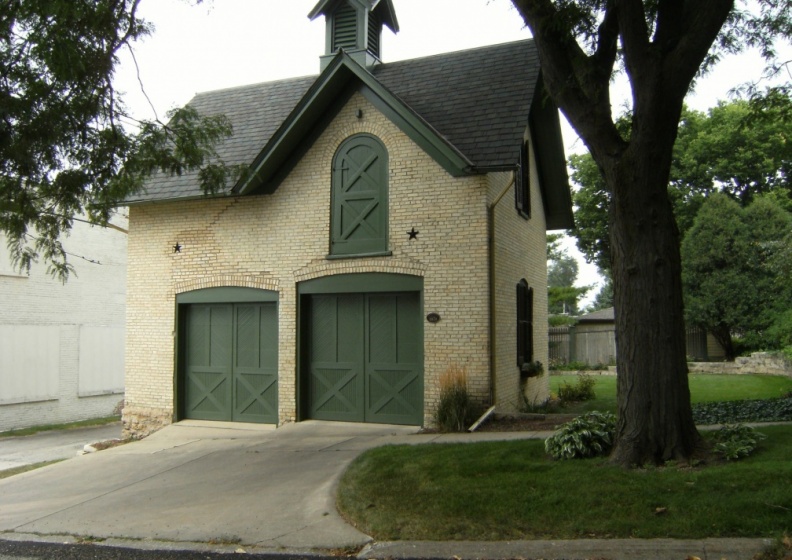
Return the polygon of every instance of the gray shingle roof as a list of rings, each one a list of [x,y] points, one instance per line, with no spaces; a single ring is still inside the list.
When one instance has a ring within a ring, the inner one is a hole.
[[[477,170],[515,166],[538,78],[539,64],[533,41],[527,40],[380,65],[371,72],[378,81],[419,115],[472,162]],[[234,135],[217,147],[218,154],[227,164],[251,164],[316,80],[316,75],[201,93],[189,103],[203,115],[225,114],[234,127]],[[201,193],[196,173],[186,173],[180,176],[155,175],[149,181],[144,192],[130,198],[128,202],[139,202],[199,197]]]
[[[373,74],[383,84],[420,115],[480,169],[515,165],[518,161],[519,149],[528,120],[529,112],[539,72],[538,55],[532,40],[516,42],[387,64],[375,68]]]
[[[581,316],[578,318],[578,322],[612,322],[615,320],[615,316],[614,307],[602,309]]]

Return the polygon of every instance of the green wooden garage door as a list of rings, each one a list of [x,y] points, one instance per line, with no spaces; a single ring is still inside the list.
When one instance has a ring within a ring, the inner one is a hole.
[[[307,314],[308,370],[305,378],[308,393],[307,414],[313,419],[419,425],[423,422],[422,341],[421,335],[419,293],[395,294],[378,294],[311,295],[307,303],[309,307]]]
[[[186,306],[184,353],[185,366],[184,397],[185,417],[195,419],[266,423],[278,423],[277,365],[277,309],[275,303],[241,303],[237,304],[198,304]]]

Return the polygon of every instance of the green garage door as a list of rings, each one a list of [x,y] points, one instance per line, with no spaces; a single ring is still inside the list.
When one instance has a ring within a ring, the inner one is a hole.
[[[186,418],[197,419],[265,423],[278,423],[277,365],[277,308],[275,303],[240,303],[236,304],[197,304],[186,306],[184,353],[184,410]]]
[[[307,373],[304,379],[307,385],[307,415],[313,419],[419,425],[423,422],[422,344],[419,293],[395,294],[378,294],[355,294],[311,295],[307,302]]]

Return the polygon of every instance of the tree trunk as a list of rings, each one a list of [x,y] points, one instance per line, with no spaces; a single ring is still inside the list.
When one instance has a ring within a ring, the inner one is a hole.
[[[663,172],[665,156],[659,146],[666,143],[659,137],[642,144],[639,135],[633,135],[632,145],[602,168],[613,194],[609,217],[610,222],[617,348],[617,370],[618,421],[611,461],[626,466],[661,463],[671,460],[688,461],[705,448],[694,424],[690,403],[681,281],[681,263],[678,232],[666,188],[667,173]]]

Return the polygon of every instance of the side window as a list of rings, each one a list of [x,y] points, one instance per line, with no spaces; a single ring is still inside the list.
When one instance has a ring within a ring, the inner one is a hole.
[[[523,142],[520,149],[519,168],[517,172],[515,184],[515,206],[519,214],[526,219],[531,218],[530,189],[530,155],[528,142]]]
[[[375,254],[382,254],[387,251],[388,237],[388,153],[381,141],[370,135],[356,135],[347,139],[341,144],[334,157],[332,175],[330,256],[349,256]]]
[[[517,333],[517,363],[519,369],[524,365],[533,361],[533,289],[528,287],[526,279],[522,279],[518,282],[516,291]]]

